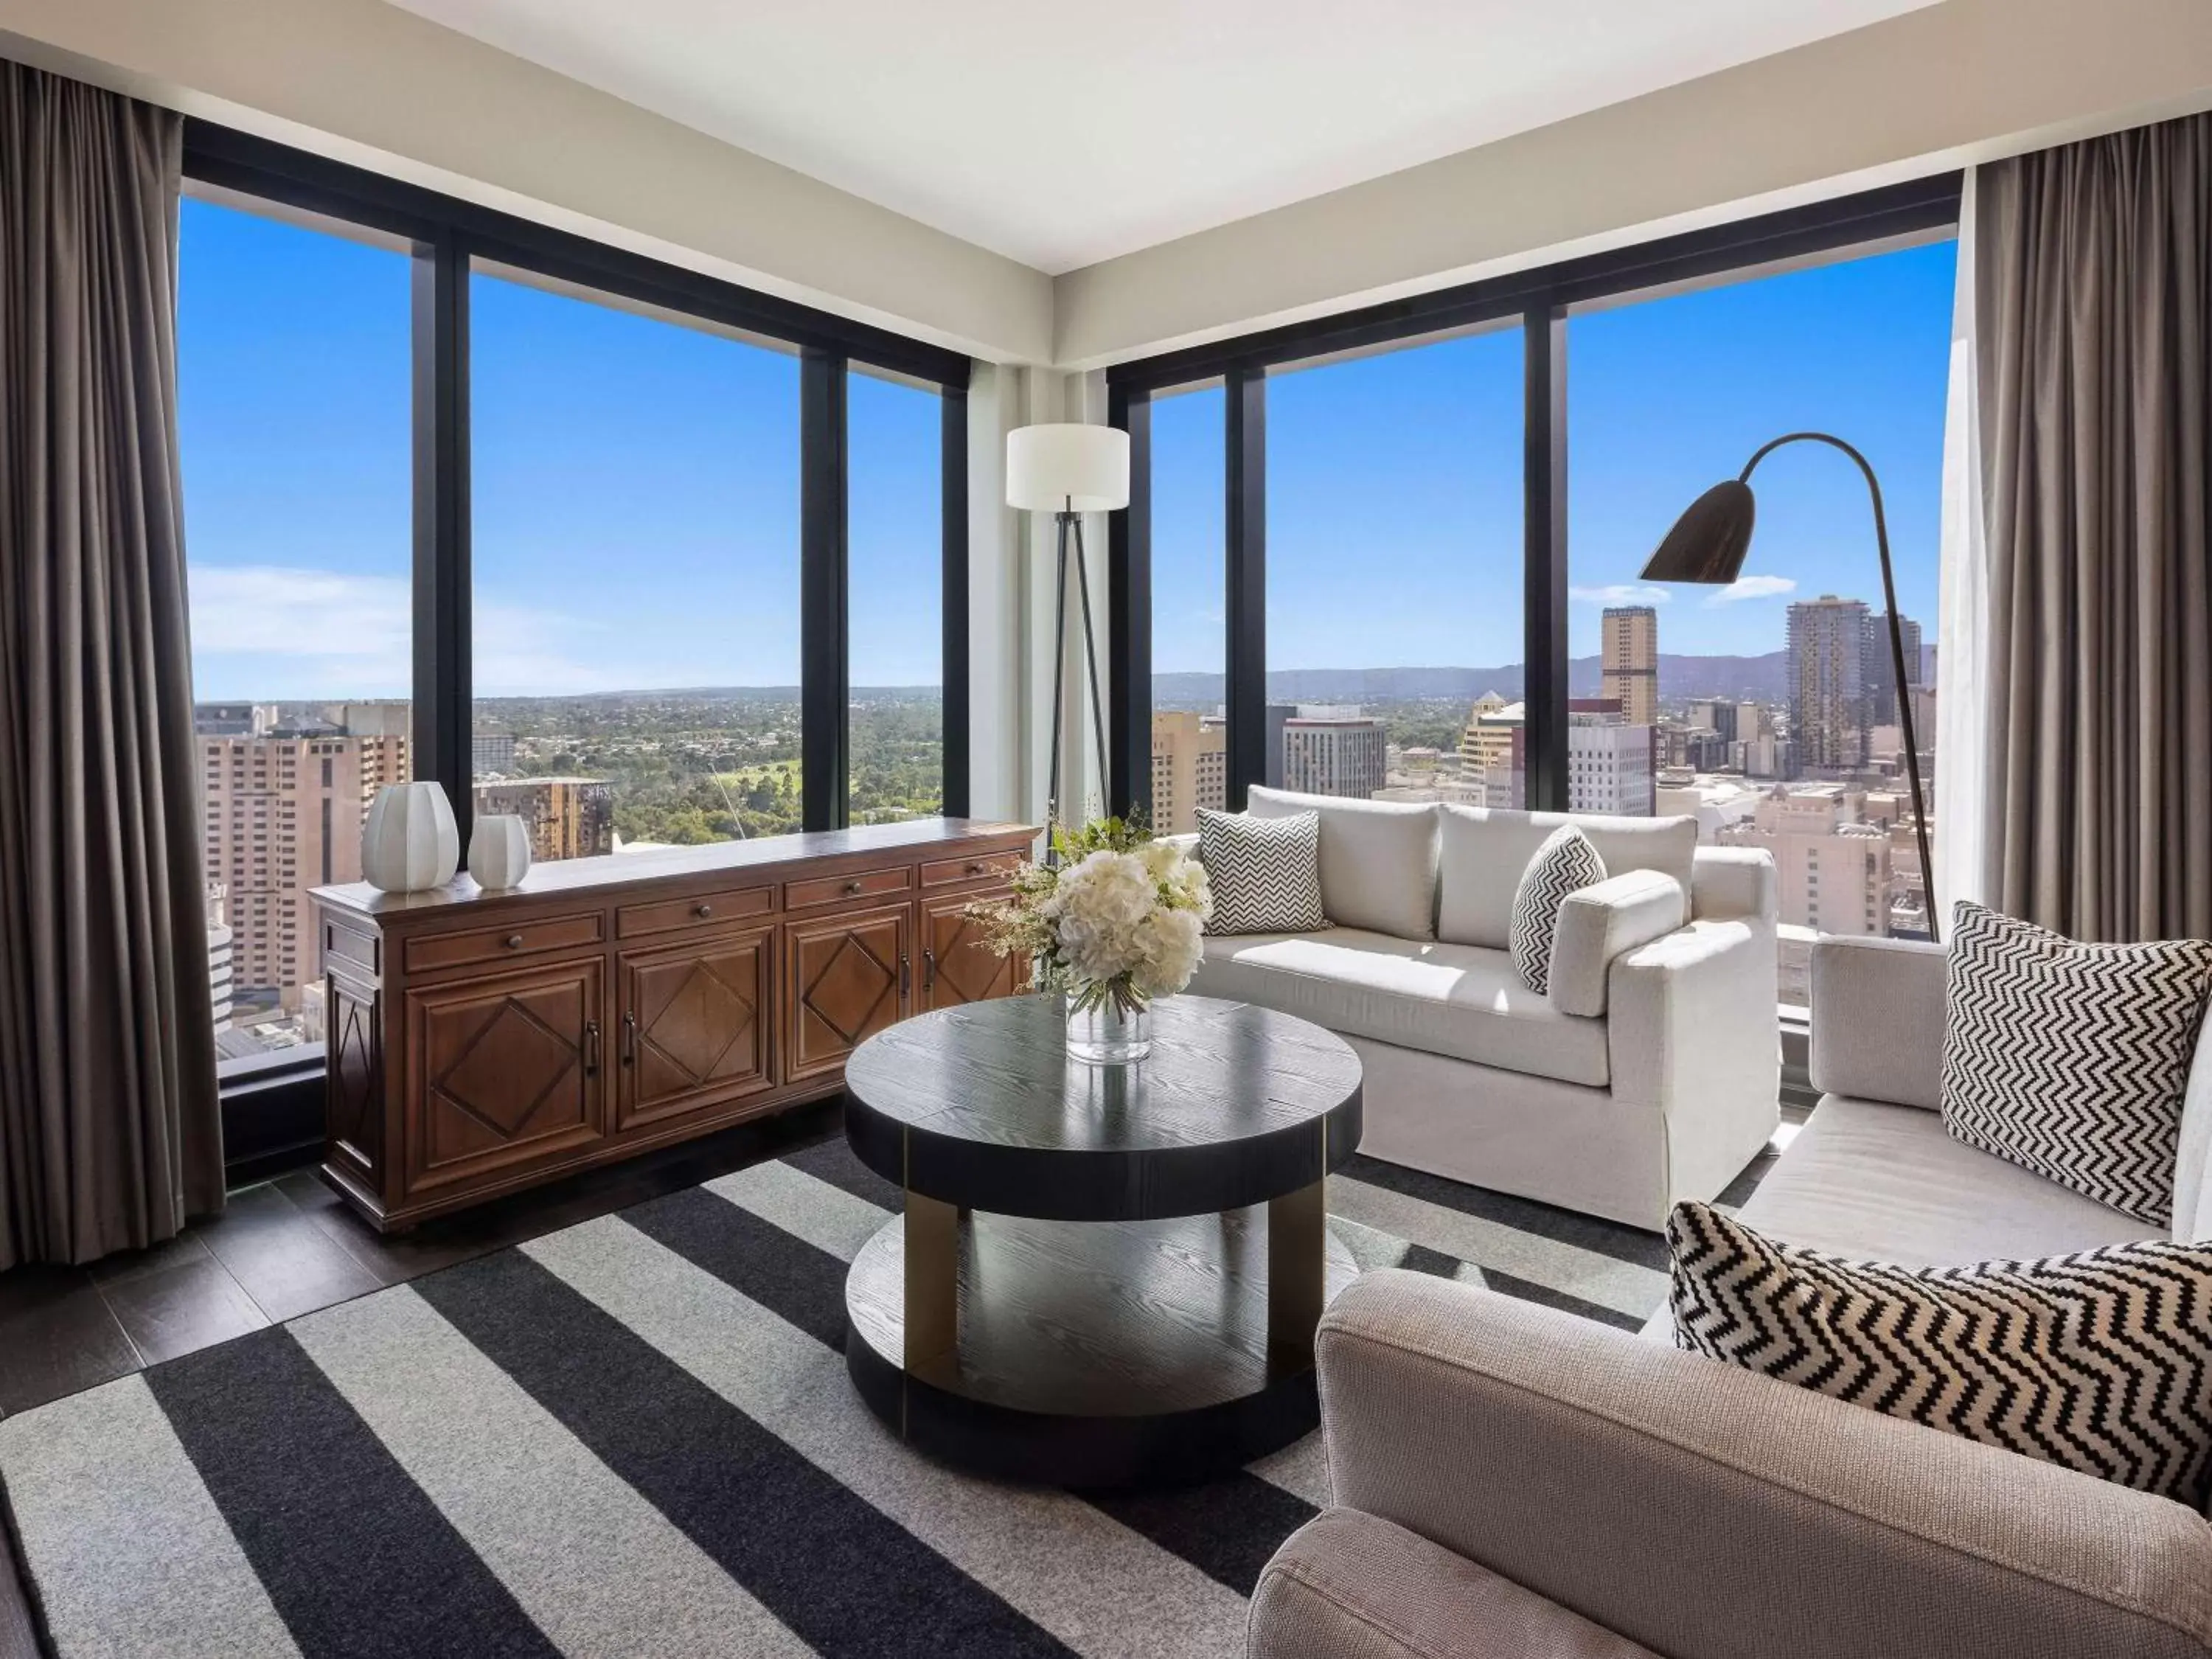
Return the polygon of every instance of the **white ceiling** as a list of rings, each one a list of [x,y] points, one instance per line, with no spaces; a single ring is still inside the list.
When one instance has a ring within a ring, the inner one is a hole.
[[[395,0],[411,11],[963,238],[1054,274],[1413,165],[1907,11],[1931,0]]]

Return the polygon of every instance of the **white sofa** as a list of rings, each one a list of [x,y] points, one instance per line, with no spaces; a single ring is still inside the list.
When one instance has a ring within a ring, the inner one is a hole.
[[[1714,1198],[1765,1145],[1779,1118],[1775,874],[1771,857],[1759,850],[1699,848],[1692,818],[1630,818],[1341,799],[1254,787],[1247,810],[1263,817],[1312,810],[1319,814],[1322,898],[1331,925],[1315,933],[1209,937],[1191,992],[1275,1008],[1324,1024],[1349,1041],[1365,1066],[1364,1151],[1384,1160],[1654,1230],[1676,1200]],[[1579,823],[1605,859],[1610,878],[1568,898],[1561,912],[1548,995],[1533,993],[1517,975],[1506,948],[1513,896],[1529,858],[1554,828]]]

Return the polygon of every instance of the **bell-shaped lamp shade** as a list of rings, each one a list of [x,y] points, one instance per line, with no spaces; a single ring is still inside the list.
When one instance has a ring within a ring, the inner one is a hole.
[[[1109,426],[1079,423],[1032,424],[1009,433],[1007,441],[1006,496],[1009,506],[1020,510],[1094,512],[1124,508],[1129,501],[1130,456],[1128,434]]]
[[[1755,520],[1755,497],[1748,483],[1733,478],[1710,488],[1685,510],[1645,566],[1641,580],[1655,582],[1727,585],[1736,580],[1746,560]]]

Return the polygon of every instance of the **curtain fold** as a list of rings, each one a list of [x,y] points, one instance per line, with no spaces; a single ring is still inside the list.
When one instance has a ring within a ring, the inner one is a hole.
[[[0,1269],[22,1261],[78,1261],[159,1241],[222,1204],[222,1158],[199,831],[177,441],[174,302],[182,121],[175,114],[18,64],[0,63]]]
[[[2079,938],[2118,940],[2212,934],[2212,592],[2206,532],[2212,506],[2212,116],[2197,116],[2051,149],[1979,168],[1972,229],[1983,507],[1987,550],[1988,761],[1982,818],[1993,905]]]

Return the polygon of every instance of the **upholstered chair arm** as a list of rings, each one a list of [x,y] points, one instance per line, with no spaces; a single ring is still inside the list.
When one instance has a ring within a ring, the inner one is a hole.
[[[1778,878],[1772,855],[1763,848],[1700,846],[1693,851],[1692,871],[1691,915],[1697,919],[1754,919],[1771,924],[1779,921]]]
[[[1632,1641],[1677,1659],[1857,1659],[1871,1654],[1943,1654],[1947,1659],[2055,1659],[2071,1655],[2200,1659],[2212,1650],[2212,1526],[2184,1505],[1905,1421],[1532,1304],[1428,1276],[1392,1270],[1364,1276],[1342,1293],[1322,1322],[1318,1350],[1324,1431],[1337,1503],[1395,1524]]]
[[[1945,951],[1938,945],[1916,941],[1823,936],[1815,941],[1811,956],[1809,1074],[1814,1087],[1826,1093],[1940,1110],[1945,997]]]
[[[1686,919],[1686,899],[1679,880],[1657,871],[1631,870],[1570,894],[1559,905],[1547,982],[1549,1001],[1562,1012],[1589,1017],[1601,1016],[1607,1009],[1608,968],[1616,957],[1681,927]]]

